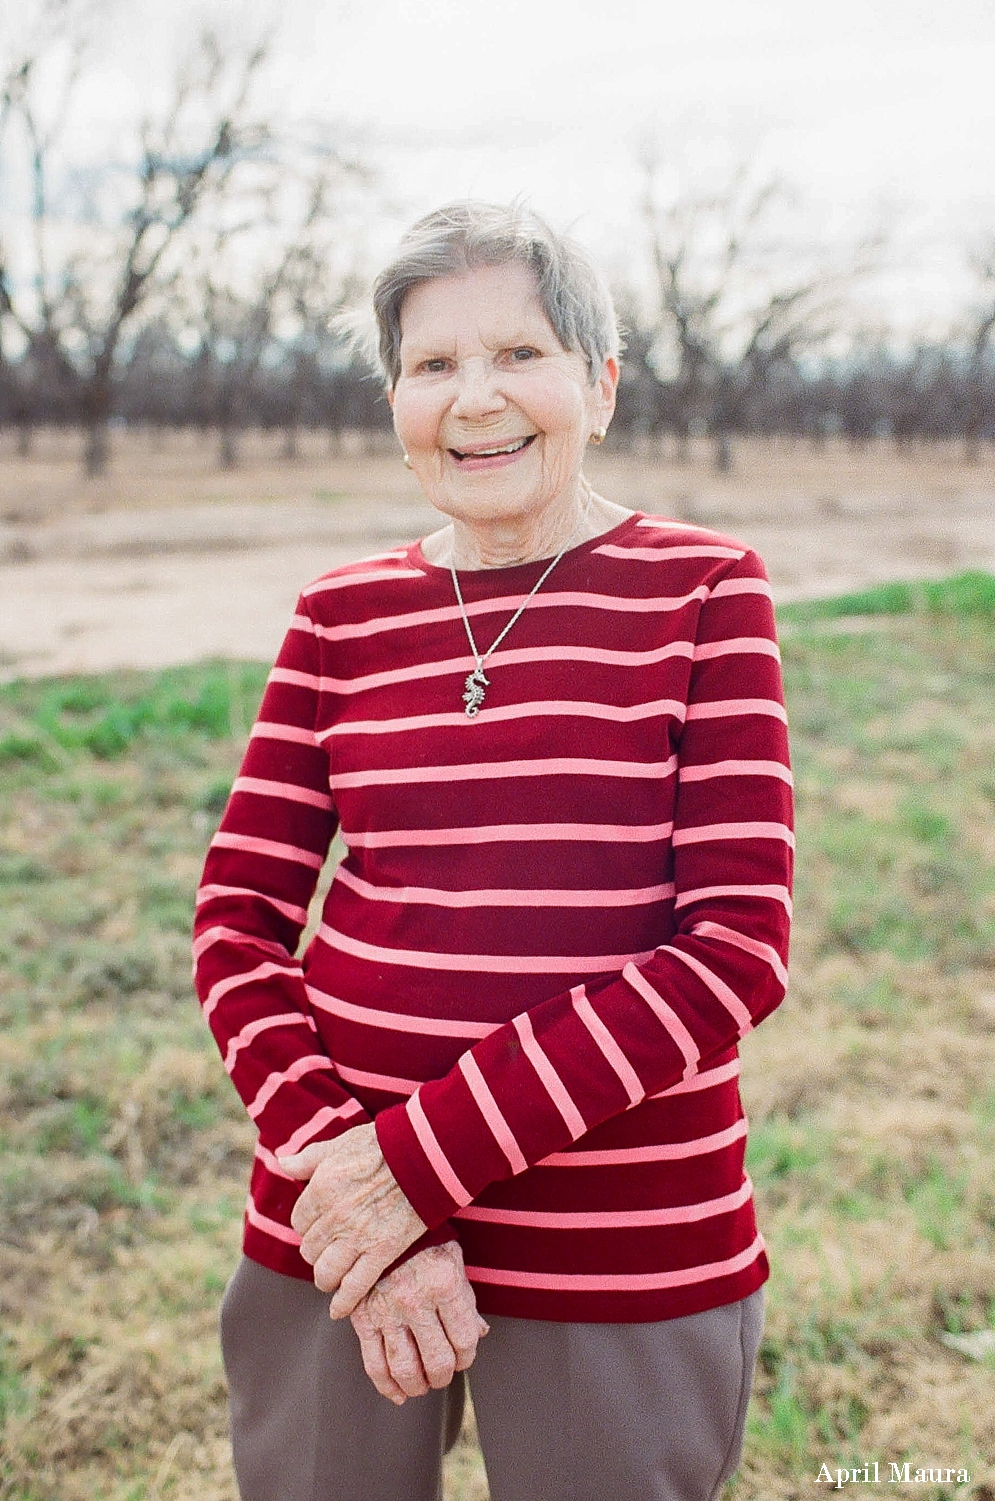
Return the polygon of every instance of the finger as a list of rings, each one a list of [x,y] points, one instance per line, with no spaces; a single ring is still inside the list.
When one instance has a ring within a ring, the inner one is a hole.
[[[385,1269],[398,1253],[392,1249],[387,1252],[366,1252],[357,1256],[353,1253],[348,1266],[344,1268],[334,1284],[335,1292],[330,1305],[330,1312],[333,1319],[349,1316],[376,1283]],[[318,1280],[319,1268],[323,1270],[324,1256],[331,1256],[334,1248],[330,1248],[315,1266],[315,1282],[323,1291],[328,1290]]]
[[[298,1234],[304,1236],[320,1218],[324,1208],[310,1183],[304,1190],[293,1207],[291,1215],[291,1224]]]
[[[455,1370],[462,1371],[468,1369],[475,1357],[478,1343],[483,1334],[490,1330],[477,1311],[474,1304],[461,1300],[451,1300],[439,1305],[440,1322],[448,1341],[456,1356]]]
[[[459,1369],[457,1352],[447,1335],[438,1315],[432,1315],[410,1325],[411,1332],[417,1346],[421,1364],[429,1385],[434,1389],[442,1389],[449,1385],[457,1369]]]
[[[302,1233],[301,1254],[312,1266],[316,1264],[324,1252],[335,1244],[353,1246],[355,1240],[344,1232],[342,1226],[334,1215],[323,1214]]]
[[[337,1191],[329,1185],[324,1174],[319,1180],[316,1166],[315,1175],[302,1191],[293,1208],[291,1215],[291,1225],[302,1237],[321,1222],[326,1221],[331,1228],[341,1227],[342,1219],[343,1195],[341,1188]]]
[[[377,1391],[397,1405],[402,1405],[406,1399],[406,1394],[391,1376],[386,1355],[383,1337],[381,1331],[371,1328],[361,1331],[357,1328],[359,1337],[361,1354],[365,1371]]]
[[[335,1240],[312,1262],[314,1281],[320,1291],[331,1294],[337,1294],[357,1259],[357,1249],[347,1241]],[[333,1300],[330,1310],[333,1318],[351,1314],[376,1280],[378,1271],[346,1306],[340,1310]]]
[[[422,1365],[418,1346],[409,1328],[398,1325],[387,1325],[383,1331],[383,1343],[389,1374],[405,1395],[412,1397],[424,1395],[429,1389],[429,1383]]]
[[[329,1142],[311,1144],[298,1153],[285,1156],[281,1156],[277,1159],[281,1169],[291,1177],[298,1180],[309,1180],[317,1166],[328,1154]]]

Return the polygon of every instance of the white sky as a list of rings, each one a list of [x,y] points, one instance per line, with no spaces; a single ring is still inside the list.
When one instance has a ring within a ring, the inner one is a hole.
[[[689,188],[747,158],[764,170],[781,171],[798,187],[812,238],[830,241],[868,226],[886,209],[896,232],[887,291],[893,313],[909,326],[929,308],[942,315],[964,295],[963,247],[995,236],[995,0],[684,0],[282,0],[274,61],[266,82],[266,104],[286,113],[315,114],[369,134],[393,192],[398,218],[381,229],[389,240],[401,222],[448,198],[471,195],[506,199],[521,192],[558,223],[570,224],[615,268],[633,262],[637,248],[638,147],[652,137]],[[141,105],[166,74],[169,60],[201,17],[223,15],[233,34],[245,37],[272,12],[273,0],[127,0],[108,32],[91,109],[106,130]]]

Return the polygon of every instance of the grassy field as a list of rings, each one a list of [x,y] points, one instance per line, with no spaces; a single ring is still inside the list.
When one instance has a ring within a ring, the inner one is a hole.
[[[944,584],[905,586],[783,612],[782,634],[798,789],[799,863],[791,996],[744,1048],[744,1091],[752,1122],[750,1159],[774,1270],[746,1454],[728,1501],[815,1497],[818,1468],[881,1462],[882,1484],[858,1493],[995,1501],[995,1357],[971,1358],[942,1339],[995,1327],[995,580],[980,575]],[[0,690],[0,1318],[0,1498],[9,1501],[232,1501],[215,1306],[237,1252],[251,1133],[197,1012],[189,981],[188,932],[192,892],[264,679],[260,667],[211,665],[156,674],[11,684]],[[486,1501],[486,1487],[469,1433],[449,1462],[447,1501]],[[968,1483],[885,1485],[889,1460],[969,1471]]]

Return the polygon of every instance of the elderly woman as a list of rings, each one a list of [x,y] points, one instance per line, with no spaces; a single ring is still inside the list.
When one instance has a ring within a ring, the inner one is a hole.
[[[242,1261],[227,1291],[221,1320],[237,1473],[244,1501],[435,1501],[445,1436],[457,1427],[467,1369],[493,1501],[707,1501],[738,1463],[768,1271],[745,1165],[737,1043],[784,994],[792,841],[786,730],[769,587],[759,558],[731,537],[627,509],[594,491],[582,472],[586,446],[604,439],[618,383],[618,335],[609,293],[585,253],[529,213],[473,203],[446,207],[416,224],[376,283],[374,301],[388,398],[406,461],[445,523],[424,540],[330,572],[303,590],[203,877],[196,940],[198,992],[231,1076],[258,1131]],[[310,947],[295,954],[336,827],[346,844]]]

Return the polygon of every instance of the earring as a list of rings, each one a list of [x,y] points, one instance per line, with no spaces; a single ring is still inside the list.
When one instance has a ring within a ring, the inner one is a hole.
[[[596,429],[590,436],[589,440],[591,444],[596,446],[603,443],[607,435],[607,429],[603,426]]]
[[[413,464],[408,454],[405,450],[402,456],[404,465],[409,469],[413,469]]]

